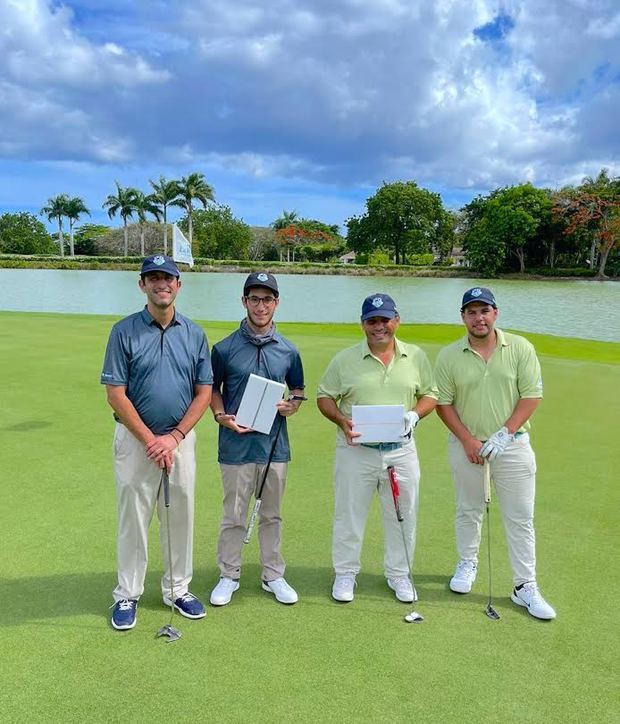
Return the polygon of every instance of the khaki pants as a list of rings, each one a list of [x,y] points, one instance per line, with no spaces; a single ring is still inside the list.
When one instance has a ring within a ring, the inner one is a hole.
[[[351,446],[342,441],[337,442],[334,470],[335,514],[334,518],[332,556],[335,573],[339,575],[356,575],[361,569],[360,559],[366,520],[374,493],[378,491],[382,510],[385,540],[384,545],[384,572],[386,577],[392,577],[409,575],[401,528],[396,516],[387,469],[391,465],[395,468],[400,490],[400,505],[408,550],[409,560],[413,561],[419,488],[420,471],[416,448],[413,441],[396,450],[384,452],[359,445]]]
[[[121,424],[117,422],[113,444],[118,514],[117,556],[118,560],[118,584],[113,592],[114,600],[137,599],[143,594],[148,554],[148,530],[156,505],[160,526],[160,542],[164,573],[161,580],[161,594],[170,597],[170,566],[165,521],[165,511],[160,469],[146,457],[144,445]],[[173,464],[169,479],[170,487],[170,503],[169,512],[172,556],[172,580],[175,598],[185,594],[192,577],[192,558],[193,536],[196,434],[192,429],[174,453]]]
[[[238,465],[220,464],[224,494],[223,509],[218,545],[217,562],[222,576],[239,579],[241,571],[241,554],[248,516],[248,510],[251,497],[258,492],[265,468],[264,464],[247,463]],[[280,515],[281,504],[284,492],[288,464],[283,462],[277,463],[272,462],[267,475],[258,516],[258,536],[262,569],[262,580],[271,581],[284,575],[285,564],[280,552],[282,521]]]
[[[492,476],[498,503],[502,516],[515,585],[536,580],[535,538],[533,521],[534,511],[536,460],[527,433],[516,437],[503,454],[490,463]],[[453,435],[449,435],[449,457],[454,479],[456,495],[456,514],[455,525],[457,550],[461,559],[477,561],[485,506],[483,488],[483,466],[470,463],[461,444]]]

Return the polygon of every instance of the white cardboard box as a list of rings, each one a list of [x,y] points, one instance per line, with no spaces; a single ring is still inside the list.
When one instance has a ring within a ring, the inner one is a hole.
[[[353,431],[362,433],[360,437],[354,438],[354,443],[375,443],[402,442],[402,436],[404,428],[404,405],[352,405]]]
[[[254,374],[250,374],[236,417],[237,424],[265,434],[270,433],[277,412],[276,405],[282,398],[286,388],[285,384],[270,380]]]

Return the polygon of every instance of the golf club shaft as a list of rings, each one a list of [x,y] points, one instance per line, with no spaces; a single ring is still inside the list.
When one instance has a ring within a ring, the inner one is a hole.
[[[396,472],[393,466],[388,466],[388,473],[394,506],[398,522],[399,522],[406,560],[410,578],[412,585],[415,589],[409,552],[404,527],[404,517],[401,512],[399,503],[400,491]]]
[[[489,461],[485,461],[484,466],[484,493],[486,508],[487,530],[488,569],[489,587],[489,592],[488,607],[492,608],[492,575],[491,552],[491,536],[490,513],[491,490],[490,485],[491,474]]]
[[[262,496],[267,477],[275,451],[282,426],[284,417],[280,415],[277,429],[271,448],[267,463],[263,472],[261,483],[256,498],[253,510],[248,523],[244,540],[244,544],[248,544],[250,541],[252,532],[255,525],[262,501]]]
[[[169,474],[167,469],[165,466],[162,472],[162,481],[164,497],[165,513],[165,521],[167,536],[168,560],[168,571],[170,580],[171,617],[170,621],[171,625],[174,615],[174,590],[172,564],[172,557],[171,536],[169,515],[170,501],[169,478]]]

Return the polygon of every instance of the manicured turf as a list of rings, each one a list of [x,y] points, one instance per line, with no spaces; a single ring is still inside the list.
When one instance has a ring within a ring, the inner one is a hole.
[[[1,313],[0,359],[4,376],[2,396],[2,660],[1,713],[3,721],[315,721],[618,722],[617,651],[619,467],[620,345],[533,336],[541,353],[546,397],[534,420],[533,439],[538,458],[537,534],[539,583],[558,613],[556,622],[538,622],[510,602],[511,577],[497,508],[492,508],[495,604],[502,621],[486,619],[487,559],[482,555],[479,578],[471,595],[460,597],[447,591],[447,581],[455,563],[452,484],[446,461],[445,431],[435,416],[422,423],[416,435],[423,470],[415,572],[421,599],[415,607],[427,620],[419,626],[401,622],[413,607],[395,602],[382,577],[382,533],[377,504],[370,515],[356,600],[343,606],[330,601],[331,469],[335,432],[310,401],[290,423],[294,456],[284,508],[287,577],[300,593],[299,605],[284,608],[260,590],[256,540],[246,548],[242,584],[229,607],[211,609],[203,622],[176,618],[183,640],[169,645],[153,636],[169,616],[159,597],[160,562],[155,523],[152,528],[150,568],[134,631],[114,632],[107,623],[115,572],[115,505],[111,454],[112,416],[98,382],[103,353],[112,318]],[[218,576],[214,561],[220,506],[220,487],[215,448],[216,427],[209,415],[199,426],[199,483],[197,496],[194,592],[205,599]],[[311,398],[324,367],[336,351],[360,338],[355,326],[281,325],[302,350]],[[402,327],[402,339],[419,341],[433,358],[440,346],[462,334],[458,327]],[[234,325],[204,323],[211,343],[225,335]]]

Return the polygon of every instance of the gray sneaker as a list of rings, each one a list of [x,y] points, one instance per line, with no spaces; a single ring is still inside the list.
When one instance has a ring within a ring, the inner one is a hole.
[[[354,589],[356,585],[356,579],[354,575],[336,575],[332,589],[332,598],[337,601],[342,602],[351,602],[354,598]]]
[[[402,602],[411,603],[418,600],[417,592],[414,588],[408,576],[399,576],[385,579],[387,580],[388,587],[394,591],[397,599]]]

